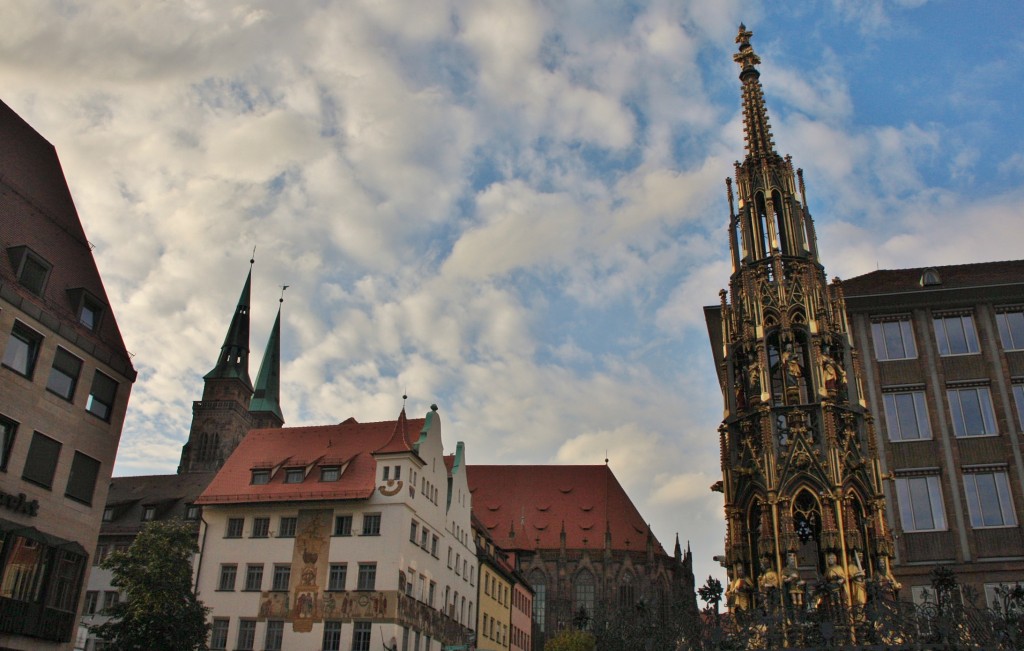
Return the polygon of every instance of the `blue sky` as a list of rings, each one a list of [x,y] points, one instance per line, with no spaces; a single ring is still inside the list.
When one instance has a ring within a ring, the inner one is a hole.
[[[138,369],[115,475],[174,472],[203,375],[213,364],[255,245],[252,371],[255,375],[282,284],[290,284],[284,309],[283,410],[289,425],[395,418],[407,391],[411,413],[439,404],[448,448],[465,440],[470,463],[601,463],[606,458],[666,547],[677,533],[694,548],[698,578],[713,572],[724,535],[720,497],[707,489],[720,476],[716,429],[722,411],[701,310],[728,281],[725,180],[743,149],[734,37],[741,20],[753,31],[778,150],[803,168],[826,271],[846,278],[876,269],[1020,258],[1023,165],[1021,111],[1024,6],[1017,2],[839,0],[793,3],[720,0],[625,2],[430,1],[232,0],[150,3],[113,0],[8,0],[0,12],[0,84],[3,99],[56,145],[128,346]]]

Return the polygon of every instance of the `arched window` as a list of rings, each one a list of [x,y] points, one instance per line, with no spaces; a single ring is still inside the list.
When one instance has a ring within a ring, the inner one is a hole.
[[[546,598],[546,577],[542,571],[534,569],[529,576],[529,583],[534,593],[533,604],[533,620],[537,625],[540,632],[544,632],[545,628]]]
[[[577,574],[574,583],[574,603],[573,614],[574,624],[579,628],[585,629],[589,627],[593,617],[596,592],[596,586],[594,577],[589,571],[584,569]]]
[[[790,234],[786,226],[785,209],[781,195],[777,190],[773,190],[772,195],[773,209],[775,213],[776,220],[777,234],[780,249],[783,255],[788,255],[791,253],[790,241]]]
[[[636,591],[634,578],[631,572],[627,571],[623,575],[619,585],[619,605],[621,609],[626,610],[633,608],[636,603]]]
[[[793,502],[792,509],[793,524],[798,538],[801,544],[798,550],[798,558],[800,566],[812,566],[817,567],[819,572],[823,572],[825,567],[820,547],[821,521],[821,512],[819,502],[809,490],[805,489],[799,492]]]

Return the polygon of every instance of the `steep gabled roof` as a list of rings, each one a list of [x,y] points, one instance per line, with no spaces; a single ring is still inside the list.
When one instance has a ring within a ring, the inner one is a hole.
[[[88,240],[73,201],[55,148],[7,105],[0,100],[0,208],[0,297],[31,314],[40,312],[47,326],[107,363],[133,382],[136,375],[115,319]],[[16,253],[25,246],[51,266],[42,296],[37,296],[19,283],[9,255]],[[85,296],[102,304],[102,313],[93,330],[79,322],[78,307]],[[61,323],[54,322],[50,314],[61,318]]]
[[[112,477],[105,507],[113,508],[113,520],[102,522],[101,535],[137,533],[143,524],[142,518],[144,507],[149,506],[157,507],[156,520],[184,517],[186,505],[194,502],[214,477],[215,472],[197,472],[185,474]]]
[[[394,423],[394,428],[391,436],[386,443],[373,452],[381,454],[396,453],[402,453],[414,451],[410,442],[409,425],[404,406],[398,418]]]
[[[287,501],[311,501],[329,499],[365,499],[371,496],[375,486],[376,464],[373,454],[380,451],[392,441],[399,427],[400,420],[362,423],[350,418],[338,425],[260,429],[250,431],[227,460],[207,489],[196,502],[202,504],[244,503]],[[341,478],[336,481],[321,482],[317,468],[322,466],[342,466]],[[306,478],[300,483],[284,483],[287,468],[304,468]],[[276,470],[267,484],[252,484],[253,469]],[[424,425],[425,419],[401,419],[409,431],[419,431]]]
[[[567,549],[604,549],[606,529],[611,531],[611,546],[613,550],[645,551],[649,535],[656,553],[664,555],[664,550],[607,465],[467,465],[467,476],[472,496],[473,513],[479,518],[499,546],[508,550],[556,549],[560,547],[560,533],[564,525]]]

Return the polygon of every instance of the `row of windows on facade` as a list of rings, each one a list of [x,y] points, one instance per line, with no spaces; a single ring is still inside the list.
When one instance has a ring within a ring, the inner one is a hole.
[[[270,537],[289,538],[295,537],[297,521],[297,516],[281,516],[278,521],[278,530],[271,532],[270,527],[271,518],[258,516],[253,518],[249,537],[256,538],[266,538]],[[379,536],[381,529],[381,513],[368,513],[362,515],[362,536]],[[337,515],[334,520],[333,536],[352,536],[353,515]],[[245,518],[241,517],[228,518],[224,538],[239,538],[243,537],[245,526]]]
[[[15,321],[2,358],[2,365],[24,377],[32,381],[45,336],[21,322]],[[46,390],[73,404],[76,390],[83,367],[83,360],[59,345],[55,349],[52,365],[47,378]],[[97,369],[93,373],[91,387],[84,407],[89,413],[105,421],[110,420],[118,386],[116,381]]]
[[[1010,490],[1008,475],[1005,470],[994,470],[988,465],[975,470],[969,467],[963,468],[963,486],[972,528],[978,529],[1017,526],[1017,519]],[[896,476],[895,483],[903,532],[946,531],[947,523],[941,485],[937,469],[934,474],[919,476]]]
[[[185,520],[190,521],[196,521],[200,518],[201,508],[196,504],[185,504],[183,512],[172,514],[174,516],[183,515]],[[123,511],[127,510],[128,505],[122,506],[109,506],[105,507],[102,517],[102,522],[111,522],[117,519]],[[161,513],[156,505],[144,505],[140,517],[142,521],[146,522],[155,520]]]
[[[483,615],[483,629],[480,634],[502,646],[507,643],[508,633],[508,626],[498,621],[494,618],[487,614]]]
[[[25,246],[8,247],[8,256],[19,283],[37,296],[42,297],[53,266],[41,256]],[[103,303],[94,296],[82,288],[74,288],[67,291],[71,309],[80,324],[90,330],[96,330],[105,311]]]
[[[924,387],[908,389],[902,387],[898,389],[883,388],[883,407],[888,438],[893,442],[931,440],[933,437]],[[958,438],[993,436],[998,435],[998,427],[989,386],[947,387],[946,394],[953,433]],[[1024,432],[1024,384],[1012,384],[1012,391],[1018,416],[1018,424]]]
[[[578,572],[573,581],[573,593],[572,612],[576,614],[582,611],[590,616],[594,613],[596,594],[596,582],[592,573],[585,569]],[[531,574],[529,580],[533,592],[532,619],[542,633],[545,629],[546,609],[547,604],[546,595],[546,579],[542,572],[535,570]],[[629,609],[637,604],[638,598],[633,575],[627,571],[618,583],[618,606],[622,609]],[[664,605],[664,587],[658,589],[654,595],[656,604]]]
[[[403,626],[401,651],[434,651],[441,648],[441,643],[435,644],[431,637]],[[253,651],[257,633],[257,621],[250,619],[239,619],[236,635],[236,642],[233,648],[237,651]],[[264,629],[263,651],[282,651],[282,646],[285,621],[281,620],[267,620]],[[214,618],[212,622],[209,649],[214,650],[227,650],[230,628],[230,620],[226,618]],[[352,651],[369,651],[372,634],[372,622],[357,621],[352,623]],[[341,651],[342,622],[327,620],[324,624],[324,628],[321,650],[326,651]]]
[[[911,319],[904,317],[871,323],[876,360],[883,361],[917,358],[918,354]],[[969,314],[954,314],[933,317],[933,324],[937,347],[941,356],[976,354],[980,352],[978,337],[973,316]],[[996,319],[1003,349],[1009,351],[1024,350],[1024,311],[997,308]]]
[[[508,599],[509,590],[507,586],[502,584],[489,572],[484,575],[484,584],[485,594],[492,597],[501,605],[505,605]]]
[[[372,591],[376,589],[376,580],[377,564],[373,562],[359,563],[355,589],[359,591]],[[264,564],[246,564],[242,591],[259,592],[263,591]],[[327,591],[343,591],[347,589],[348,563],[331,563],[329,566]],[[291,570],[290,563],[273,564],[270,591],[285,592],[289,589]],[[217,591],[235,591],[238,572],[238,564],[221,564]]]
[[[22,473],[22,479],[47,490],[52,490],[58,464],[63,448],[63,443],[35,430],[28,444],[28,451]],[[64,495],[72,500],[91,506],[96,482],[101,464],[99,460],[93,458],[75,449],[73,455],[70,472],[66,480]],[[2,436],[2,448],[0,448],[0,471],[7,472],[10,459],[15,445],[19,444],[18,429],[21,424],[0,414],[0,436]]]

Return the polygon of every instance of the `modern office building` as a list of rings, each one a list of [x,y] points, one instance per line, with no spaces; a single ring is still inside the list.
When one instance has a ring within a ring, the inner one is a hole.
[[[100,525],[131,387],[136,375],[53,146],[0,101],[0,246],[6,254],[0,257],[0,543],[0,649],[69,649],[75,634],[82,592]]]
[[[890,478],[885,483],[891,525],[896,534],[896,575],[904,585],[904,596],[921,600],[930,586],[930,571],[939,564],[954,570],[959,581],[991,605],[995,586],[1024,581],[1024,537],[1021,526],[1024,497],[1024,461],[1020,446],[1024,423],[1024,261],[1013,261],[877,271],[842,281],[850,327],[860,352],[864,391],[876,417],[879,455],[883,472]]]

